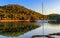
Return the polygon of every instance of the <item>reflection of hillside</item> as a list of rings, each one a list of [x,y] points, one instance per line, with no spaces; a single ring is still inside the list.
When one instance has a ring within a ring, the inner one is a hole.
[[[9,36],[18,36],[25,33],[26,32],[34,29],[40,26],[32,23],[20,22],[21,23],[17,22],[11,22],[9,23],[0,23],[0,35]]]

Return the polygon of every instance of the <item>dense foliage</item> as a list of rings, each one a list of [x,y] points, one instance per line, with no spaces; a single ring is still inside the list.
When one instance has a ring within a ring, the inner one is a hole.
[[[60,23],[60,15],[58,14],[51,14],[47,16],[47,19],[50,21],[48,22],[55,23]]]
[[[1,20],[26,20],[29,19],[29,20],[42,20],[43,19],[43,17],[46,17],[45,16],[39,13],[26,8],[24,6],[21,6],[21,5],[13,5],[13,4],[5,5],[5,6],[0,6],[0,18]],[[46,18],[45,19],[46,19]]]

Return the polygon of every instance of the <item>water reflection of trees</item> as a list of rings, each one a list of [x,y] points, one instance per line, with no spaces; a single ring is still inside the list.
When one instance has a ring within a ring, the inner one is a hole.
[[[34,29],[39,27],[39,25],[32,23],[20,22],[15,22],[3,23],[1,21],[0,26],[0,35],[7,36],[18,36],[25,33],[26,32]]]

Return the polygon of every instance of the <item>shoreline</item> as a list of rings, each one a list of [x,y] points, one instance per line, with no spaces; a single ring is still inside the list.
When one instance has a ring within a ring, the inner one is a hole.
[[[0,22],[24,22],[22,21],[30,22],[30,20],[0,20]]]
[[[0,22],[35,22],[37,20],[0,20]]]
[[[0,20],[0,22],[35,22],[39,20],[37,20]],[[43,22],[43,21],[42,20],[42,22]]]

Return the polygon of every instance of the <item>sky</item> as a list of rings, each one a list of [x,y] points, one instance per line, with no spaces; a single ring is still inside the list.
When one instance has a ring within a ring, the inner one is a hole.
[[[42,0],[0,0],[0,6],[11,4],[16,4],[21,5],[27,8],[35,11],[45,15],[52,14],[53,13],[54,15],[54,13],[59,14],[60,14],[60,0],[43,0],[43,14],[42,11]]]

